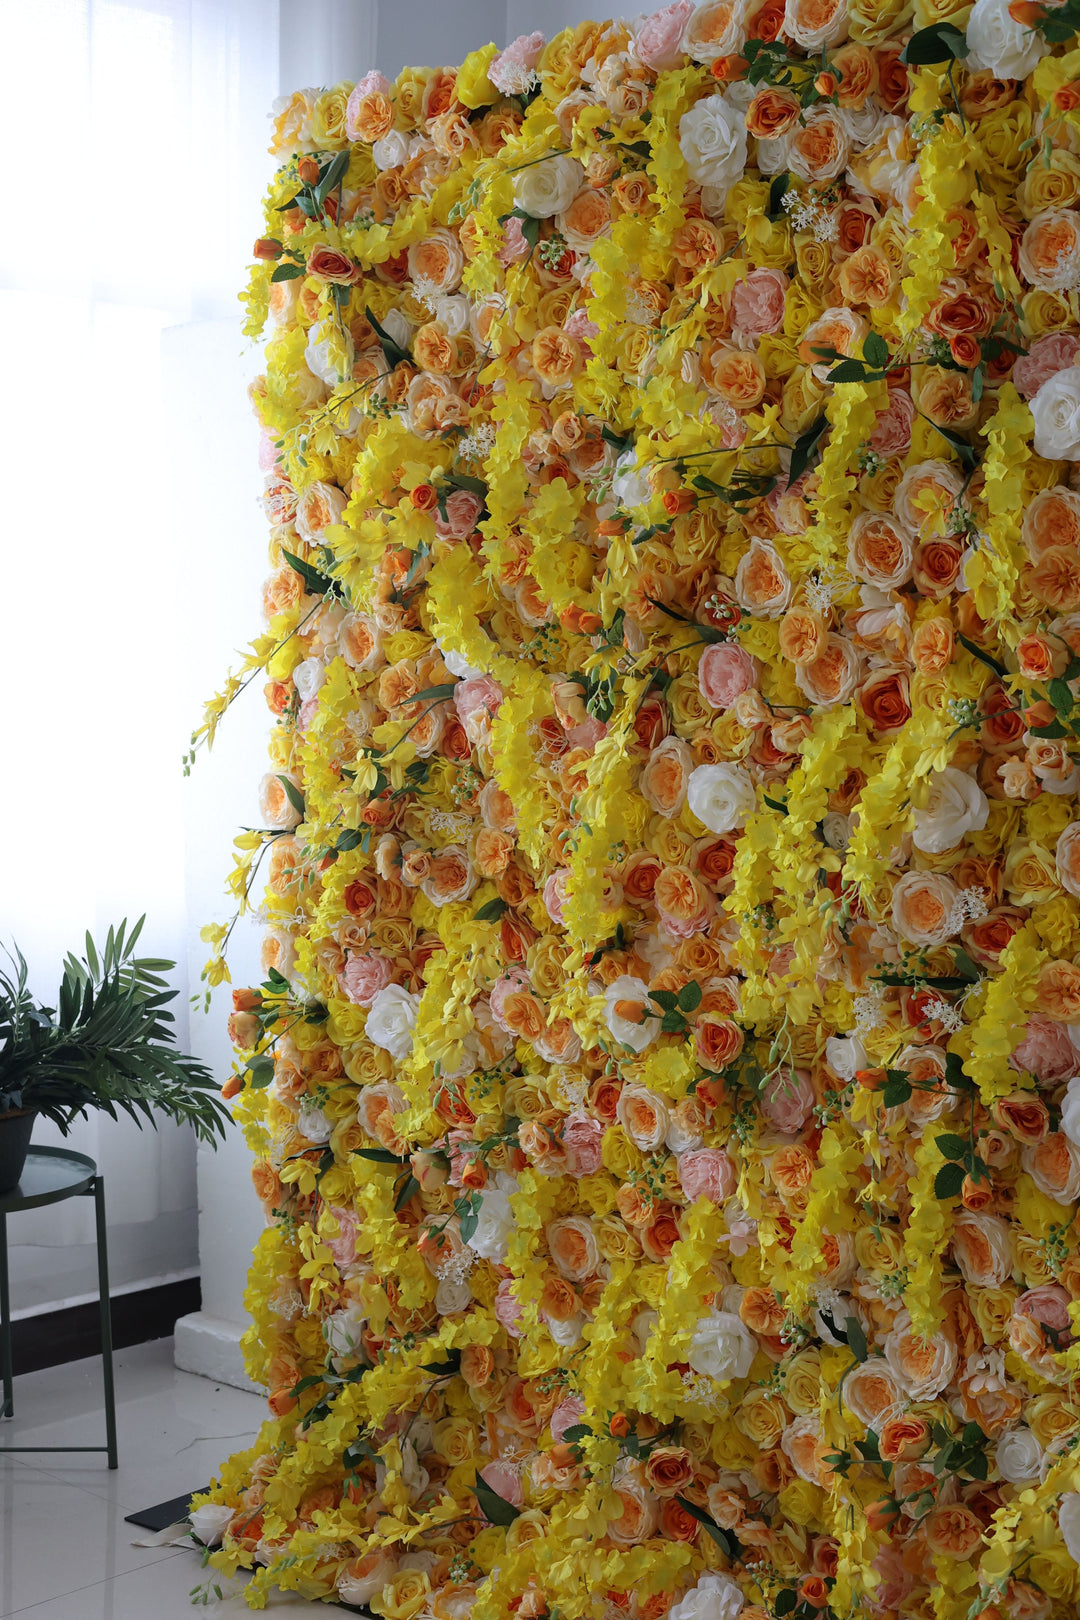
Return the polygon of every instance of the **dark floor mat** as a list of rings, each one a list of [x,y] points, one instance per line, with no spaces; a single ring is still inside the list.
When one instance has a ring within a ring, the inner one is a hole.
[[[125,1521],[153,1531],[161,1531],[186,1518],[192,1497],[206,1491],[207,1486],[192,1492],[125,1516]]]

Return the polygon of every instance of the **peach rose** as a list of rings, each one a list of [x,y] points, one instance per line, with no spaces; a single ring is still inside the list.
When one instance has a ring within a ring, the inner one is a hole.
[[[1000,1287],[1011,1274],[1013,1265],[1011,1227],[1000,1217],[964,1210],[955,1217],[951,1239],[953,1259],[965,1281],[979,1287]]]
[[[1061,485],[1038,491],[1026,505],[1023,516],[1022,537],[1032,561],[1036,562],[1051,548],[1072,547],[1080,546],[1080,495]]]
[[[744,412],[751,409],[760,402],[764,394],[767,381],[763,363],[756,353],[723,344],[719,344],[702,356],[702,376],[716,394],[737,411]]]
[[[972,1558],[983,1541],[982,1524],[971,1510],[958,1504],[934,1507],[924,1523],[923,1532],[928,1549],[935,1557],[949,1557],[959,1561]]]
[[[1011,374],[1011,379],[1020,394],[1029,401],[1046,381],[1073,363],[1080,346],[1080,339],[1075,334],[1051,333],[1034,339],[1027,354],[1016,357]]]
[[[944,874],[911,870],[905,873],[893,887],[891,921],[897,935],[915,945],[930,947],[943,944],[957,933],[962,919],[959,909],[959,891],[954,883]]]
[[[428,873],[420,887],[427,898],[438,907],[466,900],[474,892],[479,880],[465,849],[458,845],[448,845],[433,855]]]
[[[911,532],[903,530],[898,522],[885,515],[863,511],[856,516],[849,532],[847,564],[855,578],[884,590],[898,589],[910,578],[915,544]]]
[[[736,283],[731,295],[731,318],[734,331],[749,339],[754,339],[778,331],[783,324],[788,277],[780,270],[765,268],[754,268],[743,280]]]
[[[667,1445],[657,1445],[651,1450],[643,1470],[645,1483],[660,1497],[670,1497],[685,1490],[695,1477],[692,1455],[686,1448]]]
[[[870,439],[870,447],[878,456],[887,458],[906,454],[910,448],[912,426],[915,418],[915,406],[909,393],[904,389],[891,386],[888,390],[888,400],[885,410],[878,413]]]
[[[951,663],[955,650],[955,635],[951,621],[942,615],[922,621],[917,627],[912,638],[911,655],[916,669],[923,674],[938,675]]]
[[[1024,1148],[1021,1154],[1022,1165],[1042,1194],[1064,1205],[1073,1205],[1080,1196],[1080,1149],[1061,1131],[1048,1132],[1042,1140]]]
[[[703,1197],[720,1207],[734,1194],[737,1178],[734,1163],[722,1149],[703,1149],[684,1152],[678,1158],[679,1181],[689,1203]]]
[[[934,1400],[951,1382],[957,1366],[956,1347],[942,1334],[925,1340],[914,1335],[905,1313],[882,1341],[886,1360],[909,1397],[917,1402]]]
[[[671,1120],[665,1100],[644,1086],[630,1084],[622,1088],[616,1110],[617,1119],[632,1142],[644,1152],[653,1152],[662,1144]]]
[[[669,735],[652,752],[642,771],[639,783],[639,790],[651,808],[665,818],[671,819],[679,814],[685,803],[690,773],[693,768],[693,758],[688,744],[678,737]]]
[[[737,1057],[743,1046],[744,1036],[740,1026],[732,1020],[712,1015],[707,1015],[698,1019],[694,1029],[694,1052],[702,1067],[712,1073],[721,1073]]]
[[[801,111],[799,100],[788,90],[766,84],[756,92],[746,112],[746,126],[749,133],[757,139],[779,139],[796,127]]]
[[[1080,607],[1080,555],[1073,546],[1055,546],[1044,550],[1025,578],[1027,586],[1037,599],[1059,612],[1071,612]]]
[[[549,1253],[553,1263],[562,1276],[572,1282],[581,1282],[594,1274],[600,1265],[601,1255],[591,1223],[585,1217],[571,1216],[549,1223],[545,1232]]]
[[[810,1117],[815,1098],[808,1071],[788,1069],[775,1071],[765,1083],[759,1097],[759,1106],[764,1117],[774,1128],[784,1134],[795,1134],[802,1129]]]
[[[1080,216],[1071,210],[1050,208],[1038,212],[1025,229],[1018,251],[1018,262],[1021,273],[1030,284],[1046,291],[1060,293],[1073,286],[1080,266]]]
[[[794,127],[785,139],[789,170],[797,178],[819,186],[838,178],[846,168],[851,151],[851,137],[842,115],[829,102],[819,102],[803,115],[802,122]],[[812,5],[828,4],[830,0],[794,0],[804,8]]]
[[[766,541],[755,538],[738,564],[734,581],[736,601],[743,610],[757,617],[769,619],[779,617],[789,605],[793,587],[791,580],[776,549]]]
[[[844,1402],[858,1420],[876,1432],[880,1431],[885,1422],[901,1416],[906,1403],[906,1393],[896,1373],[886,1360],[874,1357],[853,1368],[844,1381]]]
[[[1068,1024],[1080,1022],[1080,967],[1067,960],[1043,962],[1039,970],[1037,984],[1038,1009],[1050,1019]]]
[[[533,340],[531,353],[533,367],[545,389],[555,392],[570,385],[583,368],[584,360],[580,343],[559,327],[552,325],[542,329]]]
[[[724,642],[707,646],[702,654],[698,668],[698,686],[703,698],[712,708],[729,709],[740,694],[757,685],[760,672],[756,660],[735,642]]]
[[[434,227],[426,238],[408,247],[408,266],[411,279],[422,284],[425,290],[443,294],[453,293],[459,284],[464,266],[464,255],[456,235],[444,227]]]
[[[829,373],[837,362],[820,356],[816,351],[823,348],[835,350],[840,356],[858,356],[869,330],[867,320],[843,306],[835,306],[825,310],[821,316],[809,325],[799,345],[799,360],[810,367],[813,375],[819,383],[825,383]]]
[[[861,668],[861,658],[858,650],[848,638],[829,632],[824,638],[820,651],[810,662],[798,665],[796,671],[796,683],[812,704],[831,707],[847,702],[857,685]]]
[[[836,284],[846,304],[880,308],[887,304],[893,296],[897,279],[895,268],[884,252],[871,242],[856,249],[842,262],[836,277]]]

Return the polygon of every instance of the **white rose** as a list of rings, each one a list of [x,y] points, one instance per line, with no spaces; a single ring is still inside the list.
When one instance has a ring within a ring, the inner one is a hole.
[[[353,1358],[360,1353],[362,1334],[366,1320],[360,1306],[354,1302],[345,1308],[327,1316],[323,1323],[323,1336],[332,1356]]]
[[[726,1381],[747,1376],[757,1351],[757,1340],[735,1313],[713,1311],[700,1322],[695,1330],[687,1357],[689,1364],[694,1371],[718,1381]]]
[[[929,792],[925,806],[914,811],[914,846],[925,853],[940,854],[954,847],[968,832],[983,830],[989,816],[989,801],[976,780],[965,772],[950,766],[931,774],[929,782]]]
[[[1065,891],[1080,899],[1080,865],[1074,853],[1074,846],[1080,838],[1080,822],[1073,822],[1062,831],[1057,841],[1055,852],[1056,879]]]
[[[413,329],[408,319],[398,308],[388,310],[380,322],[387,335],[401,348],[408,349],[412,341],[412,335]]]
[[[828,1065],[837,1076],[846,1082],[853,1081],[856,1071],[867,1067],[867,1054],[862,1042],[856,1037],[831,1036],[827,1039],[825,1045],[825,1058]]]
[[[743,115],[726,100],[723,94],[715,94],[700,101],[681,117],[679,128],[679,145],[692,179],[702,186],[712,187],[724,194],[743,173],[747,159],[747,137]]]
[[[476,1228],[467,1245],[482,1258],[501,1263],[505,1262],[508,1249],[508,1240],[515,1223],[510,1204],[510,1195],[517,1190],[517,1180],[504,1172],[499,1172],[495,1185],[489,1185],[480,1195],[480,1212]]]
[[[546,1316],[544,1317],[549,1333],[556,1344],[563,1348],[571,1348],[582,1339],[582,1329],[585,1319],[583,1313],[579,1313],[573,1317],[562,1321],[555,1321]]]
[[[1061,1105],[1061,1131],[1074,1146],[1080,1147],[1080,1074],[1069,1080]],[[1072,1029],[1076,1026],[1070,1026],[1070,1037]]]
[[[322,1146],[329,1142],[334,1127],[323,1111],[306,1100],[299,1109],[297,1123],[300,1133],[312,1144]]]
[[[351,336],[338,334],[318,336],[320,328],[313,328],[315,335],[305,348],[304,361],[309,371],[329,388],[336,388],[349,374],[355,358],[355,348]]]
[[[1049,47],[1037,31],[1013,20],[1009,13],[1007,0],[977,0],[967,22],[966,35],[969,52],[966,65],[974,69],[987,69],[998,79],[1024,79],[1032,73],[1039,60],[1048,53]]]
[[[643,1152],[655,1152],[664,1141],[670,1121],[669,1111],[663,1098],[645,1086],[634,1084],[623,1085],[617,1105],[617,1118],[630,1140]],[[639,1118],[634,1106],[637,1102],[644,1105],[644,1120],[652,1114],[653,1122],[651,1128],[643,1130],[634,1122]]]
[[[260,784],[260,813],[264,827],[291,832],[302,820],[302,814],[294,805],[287,794],[282,794],[279,773],[266,773]],[[287,775],[287,780],[297,793],[301,792],[299,783],[293,775]]]
[[[221,1504],[213,1503],[206,1503],[193,1511],[190,1516],[191,1529],[196,1538],[206,1547],[215,1547],[219,1545],[233,1517],[234,1510]]]
[[[1070,1492],[1063,1496],[1059,1505],[1058,1514],[1059,1527],[1068,1552],[1075,1562],[1080,1563],[1080,1493]]]
[[[368,1014],[365,1032],[374,1045],[388,1051],[396,1061],[403,1062],[410,1054],[420,997],[397,985],[387,985],[376,994]]]
[[[436,226],[420,242],[412,243],[407,252],[409,273],[414,282],[426,280],[420,268],[422,263],[421,254],[424,247],[431,243],[438,243],[444,248],[446,255],[446,268],[438,283],[431,283],[439,293],[452,294],[460,283],[464,265],[464,253],[457,234],[444,227]]]
[[[557,156],[534,163],[518,172],[514,181],[514,199],[516,205],[534,218],[546,218],[566,210],[581,186],[583,171],[579,162],[570,156]]]
[[[350,1573],[351,1565],[346,1565],[337,1579],[336,1592],[344,1603],[357,1606],[364,1606],[392,1579],[396,1569],[395,1560],[380,1548],[374,1560],[362,1575]],[[367,1564],[367,1557],[353,1561],[360,1564]]]
[[[405,133],[392,129],[385,137],[374,142],[371,147],[372,157],[377,169],[383,171],[390,168],[403,166],[407,162],[409,154],[409,143]]]
[[[325,683],[326,673],[325,666],[319,658],[309,658],[302,661],[293,672],[293,680],[302,703],[305,703],[316,696]]]
[[[718,57],[737,53],[746,39],[746,0],[737,0],[732,4],[726,25],[721,33],[716,32],[716,6],[711,0],[708,4],[699,5],[690,18],[683,37],[683,48],[695,62],[712,64]]]
[[[636,1003],[644,1009],[648,1007],[648,987],[640,978],[622,975],[610,984],[605,990],[605,1019],[609,1031],[615,1040],[639,1053],[655,1039],[660,1024],[654,1016],[646,1016],[641,1022],[625,1016],[617,1010],[618,1004],[624,1002]]]
[[[467,1281],[458,1282],[450,1278],[444,1278],[438,1282],[435,1299],[436,1310],[441,1317],[458,1314],[467,1310],[472,1301],[472,1292]]]
[[[1042,385],[1029,403],[1034,421],[1034,447],[1036,454],[1048,460],[1080,460],[1080,369],[1070,366],[1057,373]]]
[[[1002,1435],[998,1442],[995,1457],[996,1467],[1002,1478],[1011,1484],[1020,1485],[1033,1481],[1039,1477],[1043,1460],[1043,1450],[1031,1430],[1023,1425]]]
[[[846,851],[852,835],[852,818],[843,812],[828,812],[822,821],[822,835],[827,846],[837,851]]]
[[[787,0],[783,26],[783,33],[810,54],[816,54],[825,47],[837,44],[846,37],[848,29],[848,9],[846,0],[831,0],[832,9],[828,10],[828,0],[825,9],[812,8],[816,20],[813,26],[801,20],[802,0]]]
[[[748,772],[740,764],[725,763],[697,766],[690,774],[687,790],[687,801],[691,810],[712,833],[722,835],[742,825],[755,808],[755,789]]]
[[[651,492],[645,471],[637,466],[636,452],[632,447],[620,456],[616,464],[612,485],[612,496],[621,508],[628,508],[643,504],[650,499]]]
[[[463,679],[477,679],[483,672],[470,665],[460,654],[448,649],[440,648],[441,657],[447,669],[453,676]]]
[[[705,1574],[670,1610],[670,1620],[735,1620],[744,1606],[744,1596],[737,1582],[725,1574]]]
[[[438,298],[435,302],[434,311],[435,318],[442,323],[449,337],[457,337],[469,329],[470,305],[468,298],[456,293]]]

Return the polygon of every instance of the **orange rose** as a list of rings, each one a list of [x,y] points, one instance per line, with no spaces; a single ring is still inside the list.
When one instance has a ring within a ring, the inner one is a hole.
[[[965,372],[932,368],[919,370],[913,389],[916,406],[936,425],[962,431],[974,425],[978,415],[978,404],[973,400],[971,377]]]
[[[713,1073],[721,1073],[741,1051],[744,1041],[743,1030],[732,1020],[709,1015],[699,1019],[694,1029],[695,1052],[701,1066]]]
[[[1035,596],[1056,611],[1069,613],[1080,607],[1080,554],[1073,547],[1050,546],[1041,553],[1037,562],[1027,574],[1024,583]]]
[[[797,664],[811,663],[817,656],[826,633],[824,622],[820,615],[806,608],[796,607],[788,611],[779,627],[779,650],[782,656]]]
[[[924,621],[916,627],[911,644],[912,659],[916,669],[921,673],[931,675],[939,674],[951,663],[955,649],[955,638],[951,621],[942,615]]]
[[[831,707],[847,701],[857,685],[860,669],[860,657],[858,651],[848,638],[829,632],[825,637],[820,652],[809,663],[798,666],[796,678],[800,688],[813,703]]]
[[[922,1417],[911,1415],[888,1420],[883,1426],[879,1438],[879,1452],[884,1461],[891,1462],[916,1460],[925,1454],[931,1443],[931,1434],[927,1421]]]
[[[422,370],[437,375],[449,374],[457,366],[457,349],[455,341],[448,336],[445,325],[439,321],[432,321],[420,327],[413,338],[413,356],[416,363]]]
[[[548,326],[541,330],[532,341],[532,363],[541,382],[547,387],[557,390],[570,385],[583,368],[584,361],[581,348],[578,342],[557,326]]]
[[[668,736],[654,749],[641,774],[638,790],[656,812],[669,819],[679,814],[685,802],[687,783],[694,763],[688,745],[678,737]]]
[[[672,1496],[678,1492],[682,1492],[692,1483],[694,1476],[693,1460],[689,1451],[682,1447],[662,1445],[653,1448],[643,1470],[645,1483],[661,1497]]]
[[[797,124],[801,112],[800,103],[791,91],[767,85],[756,92],[746,112],[746,127],[749,134],[758,139],[774,139],[783,136]]]
[[[973,1512],[958,1504],[935,1508],[924,1523],[924,1534],[927,1547],[936,1556],[965,1560],[972,1557],[983,1540],[982,1526]]]
[[[815,1163],[805,1148],[795,1144],[781,1149],[769,1159],[769,1172],[774,1185],[781,1196],[790,1197],[810,1186]]]
[[[786,1318],[786,1309],[774,1290],[768,1287],[754,1286],[745,1290],[739,1305],[739,1316],[751,1331],[758,1334],[773,1335],[779,1333]]]
[[[765,392],[766,380],[764,365],[756,353],[730,347],[722,344],[702,358],[702,375],[717,394],[738,410],[743,411],[751,409],[760,402]]]
[[[919,545],[915,551],[912,570],[912,580],[921,595],[938,600],[951,592],[959,579],[962,557],[960,547],[950,542],[939,540],[930,540]]]
[[[1025,1145],[1032,1145],[1043,1140],[1049,1132],[1049,1112],[1044,1102],[1034,1094],[1021,1092],[995,1100],[992,1111],[995,1122],[1015,1139]]]
[[[881,249],[870,243],[858,248],[843,261],[836,276],[836,285],[846,304],[880,308],[891,300],[897,284],[895,267]]]
[[[1055,1021],[1073,1023],[1080,1021],[1080,968],[1070,961],[1058,960],[1044,963],[1040,966],[1037,982],[1037,1005],[1039,1010]]]
[[[900,670],[887,670],[873,675],[862,686],[858,695],[859,704],[873,728],[883,734],[899,730],[912,715],[907,672]]]

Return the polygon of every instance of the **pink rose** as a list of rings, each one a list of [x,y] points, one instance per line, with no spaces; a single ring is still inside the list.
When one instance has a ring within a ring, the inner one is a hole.
[[[354,1265],[357,1259],[357,1238],[360,1227],[359,1219],[354,1211],[332,1205],[329,1212],[336,1220],[340,1229],[338,1237],[326,1241],[335,1265],[341,1273],[348,1267]]]
[[[498,253],[498,258],[501,265],[506,268],[527,258],[531,250],[530,245],[523,234],[521,218],[515,215],[510,217],[503,226],[503,241]]]
[[[377,70],[371,70],[355,85],[349,96],[346,107],[346,132],[350,141],[356,141],[361,138],[357,125],[357,117],[362,103],[368,96],[376,93],[389,97],[393,97],[394,85]]]
[[[1030,1073],[1046,1086],[1055,1086],[1073,1077],[1080,1068],[1077,1051],[1068,1035],[1067,1026],[1035,1013],[1029,1020],[1023,1039],[1014,1049],[1009,1061],[1014,1068]]]
[[[1041,386],[1060,371],[1072,365],[1075,356],[1080,347],[1080,338],[1072,334],[1052,333],[1034,340],[1027,355],[1017,357],[1010,378],[1024,399],[1031,399]]]
[[[737,644],[732,642],[724,642],[707,646],[701,657],[698,668],[698,683],[701,696],[713,708],[728,709],[741,694],[756,686],[759,672],[756,660]]]
[[[915,408],[909,393],[903,389],[890,387],[888,391],[888,404],[885,410],[878,414],[875,427],[870,437],[870,448],[879,456],[885,458],[906,454],[910,448],[912,427],[915,415]]]
[[[551,1414],[550,1428],[554,1443],[562,1443],[566,1430],[578,1425],[585,1414],[585,1403],[580,1397],[572,1395],[563,1399]]]
[[[737,1179],[735,1168],[729,1156],[721,1149],[705,1149],[684,1152],[678,1159],[679,1177],[684,1194],[691,1203],[702,1196],[719,1207],[734,1193]]]
[[[503,95],[515,95],[523,93],[543,51],[546,41],[543,33],[535,32],[529,35],[520,35],[494,58],[488,69],[488,77]]]
[[[785,273],[776,269],[760,268],[751,271],[745,279],[735,284],[731,299],[732,326],[735,331],[748,338],[755,338],[776,332],[783,324],[785,309],[785,295],[790,281]]]
[[[1068,1308],[1071,1297],[1064,1288],[1054,1283],[1031,1288],[1019,1296],[1014,1305],[1014,1315],[1026,1317],[1050,1329],[1052,1333],[1068,1334],[1071,1326]]]
[[[543,893],[544,904],[550,918],[558,926],[562,926],[565,920],[563,909],[567,894],[567,884],[570,874],[568,869],[561,868],[550,874],[545,883]]]
[[[902,1547],[898,1543],[888,1542],[879,1550],[873,1560],[872,1567],[881,1577],[869,1603],[871,1614],[891,1614],[897,1611],[914,1586],[916,1577],[905,1562]]]
[[[455,688],[453,700],[457,714],[469,741],[474,745],[486,743],[490,732],[490,721],[499,708],[503,698],[502,688],[487,674],[459,681]]]
[[[450,1131],[447,1136],[446,1151],[450,1161],[448,1178],[450,1185],[461,1188],[463,1172],[473,1161],[476,1156],[463,1151],[464,1144],[475,1141],[471,1130],[460,1129]]]
[[[446,519],[437,511],[435,515],[435,529],[440,538],[459,540],[464,539],[474,531],[478,517],[483,508],[483,502],[475,493],[462,489],[457,489],[446,498]]]
[[[349,1000],[364,1008],[370,1008],[376,995],[392,981],[393,969],[391,960],[376,952],[350,954],[341,975],[343,987]]]
[[[479,1475],[492,1490],[504,1500],[518,1507],[523,1506],[524,1496],[520,1473],[511,1463],[496,1459],[479,1470]]]
[[[582,748],[589,752],[593,751],[600,740],[607,734],[608,725],[592,716],[585,722],[571,729],[567,734],[567,740],[571,748]]]
[[[580,1111],[574,1111],[566,1119],[561,1132],[563,1146],[566,1152],[566,1173],[578,1178],[594,1174],[600,1169],[604,1129],[600,1122]]]
[[[492,1016],[496,1024],[506,1033],[511,1033],[504,1020],[503,1013],[504,1002],[509,995],[521,989],[531,988],[531,982],[527,970],[521,966],[508,967],[490,991],[489,1002]]]
[[[682,41],[687,23],[695,8],[692,0],[676,0],[645,19],[638,30],[634,44],[635,53],[640,61],[656,72],[666,71],[681,65],[683,58]]]
[[[496,1319],[506,1332],[515,1338],[520,1338],[523,1330],[523,1320],[521,1306],[513,1291],[512,1284],[514,1279],[506,1278],[499,1283],[494,1302],[493,1309]]]
[[[787,1069],[774,1073],[767,1081],[758,1099],[763,1113],[776,1130],[791,1136],[801,1130],[809,1118],[814,1104],[814,1093],[807,1071]]]
[[[715,895],[707,890],[703,895],[699,910],[690,917],[680,917],[674,916],[659,909],[658,914],[661,927],[669,938],[680,940],[687,940],[708,929],[716,916],[717,908]]]

